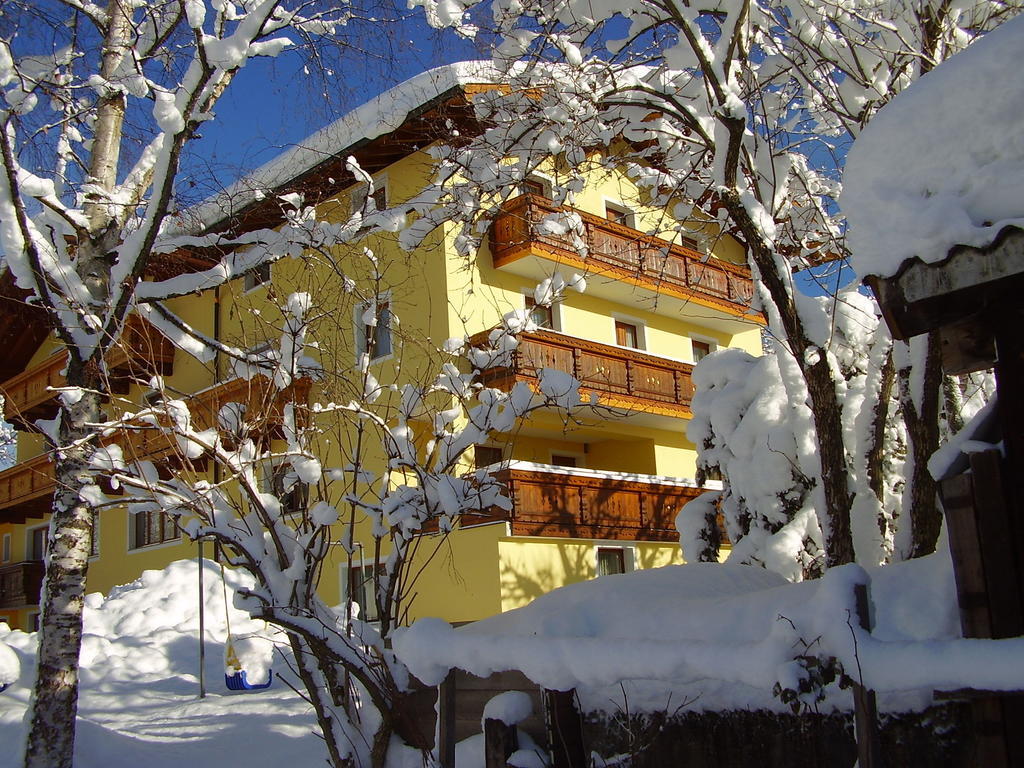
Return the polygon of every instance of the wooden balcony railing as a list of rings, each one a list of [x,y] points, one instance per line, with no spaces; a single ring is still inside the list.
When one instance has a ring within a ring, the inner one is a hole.
[[[588,252],[585,263],[590,270],[632,279],[654,290],[675,289],[683,295],[699,296],[732,306],[733,311],[746,311],[751,301],[753,286],[749,269],[713,258],[708,258],[693,250],[582,211],[575,211],[583,221]],[[544,253],[557,260],[566,258],[571,262],[582,259],[569,234],[555,234],[537,226],[548,214],[571,209],[555,206],[551,201],[539,196],[526,194],[507,202],[495,219],[490,234],[492,255],[496,268],[511,262],[529,253]]]
[[[535,382],[540,368],[552,368],[568,373],[581,382],[581,393],[585,399],[592,393],[596,393],[603,404],[637,410],[657,411],[679,416],[689,416],[689,405],[693,395],[692,365],[662,358],[637,350],[613,346],[567,336],[549,331],[540,330],[521,334],[510,366],[490,369],[484,372],[483,381],[489,386],[506,389],[517,381]],[[484,344],[489,331],[472,337],[471,344]]]
[[[62,372],[67,364],[67,352],[60,352],[0,384],[0,390],[5,396],[4,417],[21,429],[30,429],[34,420],[53,418],[57,411],[57,395],[49,388],[65,386],[66,382]],[[131,315],[120,339],[107,355],[107,363],[111,378],[110,384],[112,391],[125,393],[127,381],[130,377],[139,377],[153,373],[170,374],[173,363],[174,348],[170,341],[140,317]]]
[[[310,384],[308,379],[299,380],[281,393],[276,393],[266,378],[256,377],[250,381],[236,379],[195,394],[189,400],[196,427],[206,429],[214,425],[220,408],[226,403],[237,402],[245,405],[250,419],[256,414],[254,431],[259,436],[274,436],[282,423],[284,405],[288,402],[304,403],[308,399]],[[0,472],[0,522],[21,523],[30,518],[42,518],[49,513],[56,484],[54,466],[47,455],[40,455]],[[173,466],[180,452],[174,438],[152,428],[134,428],[129,427],[108,437],[107,442],[122,446],[126,461],[155,460]]]
[[[45,568],[43,561],[26,561],[7,565],[0,566],[0,609],[12,609],[38,605]]]
[[[42,455],[15,465],[0,472],[0,522],[21,523],[30,518],[42,518],[50,511],[55,487],[55,479],[54,466],[47,455]]]
[[[509,520],[512,535],[635,541],[653,541],[676,542],[679,535],[673,522],[683,505],[702,493],[705,489],[668,482],[660,478],[638,475],[627,478],[618,473],[610,476],[597,472],[584,470],[574,473],[536,465],[521,469],[514,464],[495,473],[508,487],[514,509],[509,513],[489,518]],[[472,520],[464,519],[462,524],[472,524]]]
[[[300,379],[281,392],[276,391],[266,377],[257,376],[250,380],[233,379],[186,397],[194,421],[193,426],[202,431],[217,425],[220,408],[229,403],[239,403],[243,405],[253,433],[257,436],[272,437],[277,435],[283,420],[284,408],[287,403],[305,404],[308,400],[311,383],[310,379]],[[123,445],[127,460],[167,458],[180,453],[174,438],[154,429],[141,428],[135,429],[128,428],[112,440]],[[301,420],[305,416],[300,412],[296,417]]]

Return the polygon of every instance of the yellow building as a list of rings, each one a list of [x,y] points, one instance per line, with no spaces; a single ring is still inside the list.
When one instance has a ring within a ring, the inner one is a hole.
[[[475,448],[468,460],[480,466],[500,463],[515,506],[511,514],[464,522],[451,535],[424,534],[423,572],[407,617],[438,616],[453,622],[470,621],[519,606],[552,588],[604,574],[681,562],[673,521],[680,507],[702,491],[694,483],[696,451],[686,438],[693,363],[720,346],[760,353],[762,318],[749,310],[751,282],[741,245],[712,226],[681,239],[666,211],[645,206],[643,193],[621,175],[597,170],[576,202],[590,248],[584,258],[565,237],[541,233],[531,225],[557,209],[546,194],[552,177],[540,171],[503,208],[472,265],[456,254],[454,226],[441,227],[410,255],[384,234],[371,241],[381,268],[371,274],[360,247],[334,253],[338,270],[318,260],[286,260],[221,288],[173,300],[169,307],[200,332],[249,350],[275,338],[279,302],[294,289],[309,290],[326,311],[317,336],[323,367],[338,374],[315,386],[316,399],[340,398],[357,355],[372,350],[371,370],[383,383],[420,380],[436,369],[443,340],[483,335],[512,310],[531,310],[539,329],[522,334],[513,364],[486,372],[486,382],[497,389],[535,380],[538,367],[570,371],[607,410],[567,423],[555,413],[535,416],[513,436]],[[375,178],[375,204],[397,206],[428,183],[433,165],[425,150],[450,119],[466,125],[468,98],[483,86],[466,68],[448,67],[422,75],[356,111],[257,173],[267,194],[246,194],[241,184],[220,202],[230,208],[200,209],[208,232],[245,231],[282,221],[281,194],[299,193],[325,217],[343,220],[366,192],[343,167],[350,155]],[[0,336],[8,353],[0,364],[6,418],[18,428],[17,464],[0,473],[0,620],[27,630],[35,623],[53,471],[33,422],[54,417],[64,357],[36,311],[20,303],[7,274],[0,283]],[[255,402],[262,390],[235,377],[227,360],[202,363],[172,345],[141,318],[132,317],[121,346],[108,357],[112,409],[144,401],[154,372],[210,420],[225,401]],[[197,551],[161,512],[133,513],[113,506],[98,513],[89,590],[104,591]],[[373,566],[366,546],[352,573],[342,549],[325,564],[320,589],[327,602],[339,602],[347,585],[357,585]],[[551,308],[534,307],[533,287],[554,273],[586,275],[587,291],[569,292]],[[346,290],[345,280],[372,281],[378,326],[367,330],[363,303]],[[161,270],[188,271],[203,267],[202,254],[178,255],[157,265]],[[127,452],[168,462],[164,445],[136,437]],[[348,437],[342,427],[323,442],[326,466],[338,458]],[[273,436],[277,414],[271,406],[267,435]]]

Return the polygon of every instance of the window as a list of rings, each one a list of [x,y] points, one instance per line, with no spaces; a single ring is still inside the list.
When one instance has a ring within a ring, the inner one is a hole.
[[[249,291],[269,282],[271,278],[271,262],[265,262],[253,270],[246,273],[244,277],[244,290]]]
[[[49,526],[46,525],[30,529],[28,533],[27,560],[34,561],[41,561],[45,559],[47,548],[47,543]]]
[[[712,342],[703,341],[695,339],[691,339],[693,359],[697,363],[716,349],[716,345]]]
[[[501,463],[503,460],[503,450],[499,447],[480,445],[474,445],[474,465],[477,469]]]
[[[389,302],[386,298],[380,298],[375,301],[358,304],[355,310],[356,346],[358,355],[369,354],[370,361],[389,356],[392,352],[392,339],[391,334],[392,318]]]
[[[387,177],[374,178],[374,189],[366,212],[370,213],[386,209],[388,205],[388,192]],[[362,212],[366,200],[368,185],[360,184],[352,190],[350,199],[351,203],[351,213]]]
[[[7,533],[3,535],[2,544],[2,562],[6,563],[11,561],[11,534]]]
[[[309,485],[298,480],[294,473],[290,478],[291,465],[282,463],[268,468],[268,473],[265,479],[266,487],[280,501],[282,513],[286,515],[302,514],[306,510],[309,494]]]
[[[532,296],[525,296],[525,307],[531,320],[540,328],[555,330],[554,314],[553,306],[548,306],[538,305]]]
[[[344,589],[344,594],[359,606],[358,616],[364,621],[375,621],[379,619],[376,602],[376,582],[375,575],[378,579],[385,574],[385,567],[383,563],[363,563],[349,568]]]
[[[596,571],[598,577],[625,573],[627,569],[627,561],[625,549],[620,547],[599,547],[597,550],[597,567]]]
[[[136,549],[176,541],[180,535],[173,517],[160,510],[148,510],[132,514],[132,527],[131,548]]]
[[[577,457],[572,455],[562,454],[553,454],[551,456],[551,464],[556,466],[571,467],[575,467],[579,466]]]
[[[621,225],[632,228],[635,220],[633,212],[624,206],[612,203],[606,201],[605,206],[606,217],[608,220]]]
[[[546,198],[550,198],[550,186],[546,180],[535,176],[530,176],[523,180],[521,184],[521,189],[523,194],[530,194]]]
[[[616,320],[615,323],[615,329],[616,345],[623,347],[627,347],[637,349],[641,348],[639,325]]]

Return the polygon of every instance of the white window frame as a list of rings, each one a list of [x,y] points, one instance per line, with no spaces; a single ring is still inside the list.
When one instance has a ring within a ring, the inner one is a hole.
[[[131,554],[143,552],[147,552],[168,547],[181,545],[184,534],[178,527],[176,537],[157,543],[146,544],[139,546],[135,546],[136,536],[137,532],[136,529],[138,516],[145,513],[126,510],[127,518],[127,528],[128,536],[126,544],[128,553]]]
[[[694,364],[698,362],[694,353],[692,341],[702,342],[709,345],[709,354],[713,353],[720,348],[718,343],[715,339],[697,334],[691,334],[690,337],[691,344],[690,357],[690,362]]]
[[[272,494],[281,502],[281,497],[276,492],[274,487],[275,477],[278,471],[285,463],[283,457],[264,461],[261,468],[260,487],[262,492]],[[311,491],[309,484],[304,484],[300,479],[289,493],[294,493],[301,485],[305,488],[300,492],[306,494],[299,510],[282,510],[288,519],[292,519],[297,515],[301,515],[305,509],[309,509],[309,495]]]
[[[350,217],[357,211],[361,210],[366,199],[366,192],[369,186],[361,181],[348,190],[349,212]],[[389,185],[389,179],[386,171],[372,176],[375,194],[383,193],[383,206],[376,210],[385,210],[391,205],[391,195]]]
[[[617,313],[612,313],[611,322],[613,345],[622,349],[634,349],[638,351],[647,351],[648,343],[646,329],[646,324],[638,318]],[[620,346],[618,343],[615,327],[615,322],[619,322],[635,326],[637,333],[637,347]]]
[[[248,294],[253,292],[270,284],[273,277],[273,264],[270,262],[265,262],[258,267],[246,273],[243,277],[243,284],[244,294]],[[264,278],[259,272],[265,268],[266,275]]]
[[[357,362],[368,352],[369,342],[365,330],[367,326],[362,321],[362,316],[369,307],[370,302],[358,302],[353,309],[353,328],[356,356]],[[376,354],[378,350],[375,349],[375,357],[370,358],[371,364],[388,360],[394,356],[395,344],[395,329],[396,323],[391,294],[389,290],[375,296],[375,302],[378,306],[382,303],[388,304],[388,350],[386,354]]]
[[[32,547],[35,531],[42,530],[48,530],[50,524],[46,524],[33,526],[26,529],[25,552],[24,561],[30,561],[33,553]],[[45,561],[46,555],[46,550],[48,547],[48,538],[44,542],[44,548],[42,560]]]
[[[339,576],[341,591],[341,601],[343,606],[347,605],[349,598],[350,576],[351,571],[359,569],[362,574],[369,567],[379,568],[384,565],[384,561],[375,561],[371,558],[360,557],[352,560],[350,567],[346,558],[339,565]],[[360,605],[359,619],[365,622],[372,623],[380,622],[379,616],[368,617],[363,612],[364,605]],[[366,588],[368,597],[372,592],[372,582]],[[375,597],[370,605],[376,610]],[[357,544],[357,549],[361,552],[363,547]],[[359,600],[353,600],[354,603],[359,604]]]
[[[555,301],[550,306],[552,324],[552,328],[545,328],[538,326],[541,330],[548,330],[556,332],[562,332],[562,326],[561,309],[562,301]],[[531,299],[535,301],[534,292],[530,289],[523,288],[522,293],[522,308],[528,312],[527,299]]]
[[[604,208],[603,217],[607,220],[612,221],[607,215],[609,210],[621,213],[625,215],[623,225],[632,229],[636,229],[637,220],[636,217],[636,212],[632,207],[625,204],[620,200],[605,196],[603,199]]]
[[[553,195],[554,181],[552,177],[541,172],[533,171],[523,178],[522,183],[533,182],[540,184],[542,187],[542,196],[549,200],[553,199]],[[526,194],[523,188],[521,193]]]
[[[630,573],[637,570],[637,549],[635,545],[616,544],[604,542],[594,544],[593,559],[595,578],[600,578],[598,573],[599,565],[599,554],[601,550],[621,550],[623,554],[624,573]]]
[[[0,562],[7,563],[11,562],[12,552],[12,537],[11,533],[4,533],[2,539],[2,552],[0,552]]]

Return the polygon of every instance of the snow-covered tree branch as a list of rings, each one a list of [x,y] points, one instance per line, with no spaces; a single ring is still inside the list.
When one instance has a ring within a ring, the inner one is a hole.
[[[847,292],[825,301],[807,301],[799,285],[845,257],[844,222],[837,205],[842,159],[851,141],[881,106],[925,71],[1018,11],[1019,5],[983,1],[956,6],[947,3],[755,2],[744,0],[698,4],[640,0],[624,5],[538,0],[490,3],[490,21],[475,3],[421,1],[430,23],[471,35],[477,26],[493,25],[501,38],[494,59],[510,86],[481,95],[475,103],[483,129],[479,138],[442,154],[440,179],[452,192],[416,226],[468,212],[462,240],[468,254],[480,240],[476,211],[487,211],[552,153],[557,157],[554,201],[572,204],[590,165],[614,166],[632,175],[648,192],[650,205],[674,210],[681,231],[715,223],[743,244],[754,276],[756,300],[767,319],[777,357],[774,378],[793,409],[790,449],[780,448],[799,481],[794,485],[787,469],[773,481],[790,510],[769,527],[777,535],[785,521],[803,520],[790,561],[795,565],[822,554],[825,565],[886,559],[892,552],[895,482],[878,478],[880,467],[897,468],[906,449],[919,459],[937,448],[941,375],[914,378],[914,399],[929,405],[914,416],[908,406],[910,379],[894,376],[889,342],[872,306]],[[907,478],[902,514],[908,541],[897,554],[914,557],[933,550],[940,525],[934,491],[921,471]],[[860,373],[843,369],[842,352],[852,338],[836,338],[853,326],[837,319],[852,311],[862,329],[855,341]],[[936,370],[934,345],[911,357],[917,371]],[[883,398],[874,420],[859,417],[849,403],[870,401]],[[903,437],[893,443],[890,422],[910,419],[896,429]],[[732,533],[746,536],[748,526],[739,524]],[[811,525],[797,509],[816,517]]]

